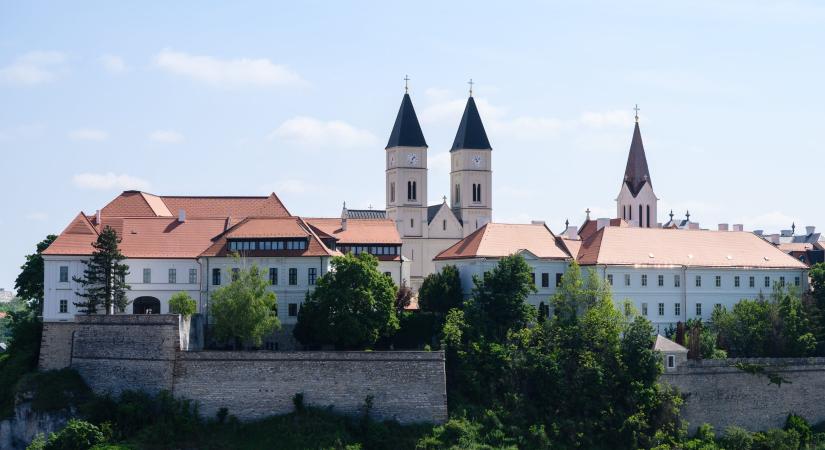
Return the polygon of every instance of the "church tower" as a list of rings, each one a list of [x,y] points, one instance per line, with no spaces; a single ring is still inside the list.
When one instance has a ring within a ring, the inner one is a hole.
[[[405,93],[386,148],[386,206],[387,216],[395,221],[401,237],[425,237],[427,227],[427,146],[408,92]]]
[[[658,199],[653,191],[652,184],[639,127],[638,106],[636,112],[634,131],[628,157],[624,176],[620,192],[616,200],[617,204],[617,217],[627,220],[633,226],[649,228],[657,226],[657,205]]]
[[[492,150],[471,91],[451,150],[451,171],[450,175],[451,185],[451,208],[462,224],[464,237],[468,235],[492,220],[492,181],[491,158]]]

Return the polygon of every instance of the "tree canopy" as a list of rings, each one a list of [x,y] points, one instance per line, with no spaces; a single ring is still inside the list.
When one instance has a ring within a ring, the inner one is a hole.
[[[26,261],[21,267],[21,271],[15,281],[15,288],[18,297],[23,299],[29,302],[29,306],[37,315],[41,315],[42,311],[44,294],[44,264],[42,252],[46,250],[57,237],[56,235],[49,235],[37,244],[35,253],[26,256]]]
[[[357,256],[350,254],[333,258],[331,262],[331,270],[318,279],[316,288],[312,292],[308,293],[299,313],[294,335],[302,344],[310,346],[332,345],[339,349],[363,349],[374,345],[379,338],[391,336],[399,328],[399,321],[395,311],[396,289],[391,279],[378,271],[378,260],[365,252]]]
[[[456,266],[452,265],[447,265],[439,272],[432,273],[425,278],[419,290],[419,307],[422,311],[426,311],[445,314],[452,308],[461,308],[464,299],[458,270]]]
[[[280,328],[280,322],[277,316],[277,299],[275,294],[268,289],[268,282],[263,273],[256,265],[238,271],[230,283],[214,291],[211,297],[210,313],[215,319],[214,331],[216,339],[232,343],[235,348],[247,343],[257,346],[261,346],[264,336]]]
[[[197,303],[187,292],[181,291],[172,295],[169,300],[169,308],[171,313],[186,316],[190,316],[196,313],[197,309]]]
[[[82,290],[75,293],[80,297],[84,298],[84,301],[73,303],[79,308],[79,312],[87,314],[96,314],[99,308],[103,308],[106,314],[112,314],[116,311],[124,311],[128,303],[126,292],[131,287],[124,281],[129,272],[128,265],[121,263],[126,258],[120,251],[118,246],[121,241],[113,227],[106,226],[92,245],[95,250],[89,259],[82,262],[86,266],[82,277],[73,277],[73,280],[82,286]]]

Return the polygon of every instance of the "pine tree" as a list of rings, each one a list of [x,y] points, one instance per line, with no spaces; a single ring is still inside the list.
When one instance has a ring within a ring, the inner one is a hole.
[[[122,264],[125,257],[118,248],[120,241],[115,230],[107,225],[100,234],[96,242],[92,244],[95,249],[90,259],[84,262],[85,266],[83,278],[73,277],[74,281],[80,283],[83,288],[77,295],[85,299],[85,301],[74,303],[82,314],[96,314],[99,308],[103,308],[106,314],[113,314],[115,310],[123,312],[128,303],[126,292],[131,287],[125,283],[125,278],[128,273],[128,265]]]

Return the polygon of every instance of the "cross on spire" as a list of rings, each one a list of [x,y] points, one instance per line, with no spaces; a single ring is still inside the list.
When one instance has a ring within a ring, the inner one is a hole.
[[[640,109],[638,106],[638,104],[636,104],[634,108],[633,108],[635,112],[635,122],[638,123],[639,121],[639,117],[638,112],[639,114]]]
[[[469,92],[470,97],[474,96],[473,95],[473,87],[474,83],[471,77],[469,81],[468,80],[469,87],[470,85]]]
[[[408,77],[409,76],[405,74],[404,80],[405,82],[405,93],[408,93],[408,81],[411,79]]]
[[[591,211],[588,207],[585,212],[586,212],[586,220],[590,220],[590,215]]]

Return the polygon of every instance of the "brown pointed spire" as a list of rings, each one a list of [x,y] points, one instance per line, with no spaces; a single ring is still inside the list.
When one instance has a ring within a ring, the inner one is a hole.
[[[645,183],[652,184],[639,127],[636,121],[629,153],[624,178],[624,183],[626,183],[631,193],[635,197],[640,191]]]

